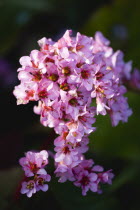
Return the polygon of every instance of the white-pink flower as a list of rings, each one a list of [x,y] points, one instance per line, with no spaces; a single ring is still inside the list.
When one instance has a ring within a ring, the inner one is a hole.
[[[28,177],[34,176],[36,174],[42,175],[46,175],[47,174],[45,169],[44,168],[48,163],[48,155],[47,151],[43,150],[42,151],[38,153],[32,152],[30,151],[25,154],[25,157],[21,158],[20,158],[19,162],[25,172],[25,175]]]
[[[33,180],[29,180],[31,181],[25,182],[22,183],[22,187],[20,192],[23,194],[27,194],[27,198],[28,196],[29,198],[33,195],[32,194],[36,193],[36,185],[34,181]]]

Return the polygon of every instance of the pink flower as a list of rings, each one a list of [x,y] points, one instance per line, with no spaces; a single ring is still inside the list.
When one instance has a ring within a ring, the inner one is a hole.
[[[115,72],[119,77],[122,81],[122,79],[128,79],[126,80],[130,79],[131,76],[132,62],[130,61],[126,63],[125,63],[123,59],[124,55],[119,49],[118,51],[117,51],[113,54],[111,58],[112,64],[112,66]]]
[[[70,165],[72,166],[66,166],[66,165],[62,163],[58,163],[60,164],[57,164],[55,172],[57,178],[58,176],[59,178],[58,182],[63,183],[67,181],[67,180],[72,181],[76,180],[75,179],[74,175],[72,171],[72,167],[74,166]]]
[[[48,183],[51,179],[50,175],[46,174],[44,175],[39,175],[38,177],[38,175],[34,177],[34,180],[30,180],[27,182],[23,182],[22,184],[21,193],[23,194],[27,194],[27,197],[31,197],[32,195],[33,194],[40,190],[44,191],[45,193],[48,189],[48,184],[46,184],[47,181]]]
[[[77,177],[77,181],[74,182],[74,185],[78,187],[81,187],[82,189],[82,195],[84,195],[85,196],[88,190],[91,190],[93,192],[97,192],[98,188],[96,181],[97,179],[97,174],[95,173],[89,173],[89,172],[85,170],[85,171],[80,172],[78,176]]]
[[[48,184],[45,183],[48,182],[51,180],[51,176],[48,174],[44,175],[41,175],[37,176],[36,181],[36,189],[37,191],[41,190],[45,192],[48,190]]]
[[[102,33],[97,31],[95,34],[95,38],[93,52],[95,53],[99,52],[103,52],[105,53],[105,57],[107,57],[111,55],[113,51],[113,50],[110,46],[109,48],[110,41],[104,37]]]
[[[100,184],[101,183],[106,183],[111,184],[113,179],[114,175],[111,171],[112,170],[106,171],[108,172],[103,172],[104,168],[98,165],[93,166],[93,163],[95,163],[91,160],[85,160],[83,159],[79,165],[73,168],[73,173],[76,180],[74,183],[75,186],[83,188],[82,189],[82,194],[85,195],[86,195],[87,191],[90,190],[94,192],[96,192],[101,193]]]
[[[90,57],[91,53],[92,55],[93,45],[93,39],[92,37],[88,37],[84,35],[81,35],[78,31],[76,38],[76,43],[75,41],[76,47],[75,46],[77,54],[82,55],[80,56],[84,55],[86,58]]]
[[[34,181],[33,180],[29,180],[31,181],[25,182],[22,183],[21,193],[23,194],[27,194],[27,198],[28,196],[29,198],[33,195],[32,194],[36,193],[36,185]]]
[[[59,138],[61,137],[57,137],[60,139],[56,139],[54,143],[56,147],[55,146],[55,150],[57,153],[55,155],[55,161],[58,162],[62,162],[66,165],[70,165],[74,162],[78,162],[77,163],[79,162],[78,151],[69,144],[65,142],[65,140]]]
[[[20,158],[19,162],[25,172],[25,175],[28,177],[34,176],[36,174],[42,175],[46,175],[46,170],[44,168],[48,163],[48,155],[47,151],[43,150],[42,151],[38,153],[32,152],[30,152],[30,151],[25,154],[26,156],[22,158]]]
[[[114,175],[111,171],[110,169],[109,171],[101,173],[98,173],[98,181],[96,182],[100,183],[98,182],[105,183],[112,184],[112,180],[114,177]]]
[[[111,119],[112,125],[114,126],[118,125],[119,121],[126,122],[127,122],[128,118],[128,117],[132,115],[132,110],[128,107],[127,98],[126,98],[122,96],[119,96],[114,99],[113,97],[113,99],[109,101],[110,110],[109,112]]]

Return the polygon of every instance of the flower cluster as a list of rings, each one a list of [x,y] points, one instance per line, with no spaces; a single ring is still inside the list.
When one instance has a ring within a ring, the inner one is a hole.
[[[26,156],[20,159],[19,162],[21,166],[22,166],[25,173],[26,179],[27,180],[22,183],[21,193],[23,194],[27,194],[28,197],[30,197],[37,191],[41,190],[45,192],[48,190],[48,184],[45,183],[48,182],[49,182],[51,178],[49,174],[48,175],[46,171],[44,168],[48,163],[48,155],[47,151],[44,150],[38,153],[28,151],[26,154]]]
[[[76,167],[73,170],[74,175],[76,180],[74,183],[75,186],[83,188],[82,189],[82,194],[85,195],[89,189],[93,192],[102,193],[102,191],[99,184],[104,183],[112,184],[112,179],[114,176],[111,170],[104,172],[102,171],[104,171],[103,167],[102,167],[98,165],[93,166],[94,163],[93,160],[89,159],[91,160],[84,160]]]
[[[113,126],[116,126],[120,121],[127,122],[128,118],[133,112],[128,106],[127,99],[124,95],[127,90],[124,84],[124,79],[131,79],[131,62],[124,63],[122,51],[114,52],[112,48],[109,46],[110,42],[103,36],[101,32],[96,32],[95,37],[88,37],[79,33],[74,37],[71,36],[72,31],[68,29],[62,37],[56,43],[50,39],[44,38],[38,41],[41,50],[32,50],[30,56],[25,56],[20,59],[20,63],[22,67],[18,69],[18,77],[21,82],[14,90],[14,94],[17,99],[17,104],[26,104],[30,101],[38,101],[38,105],[34,107],[34,112],[40,116],[40,120],[43,125],[47,127],[54,128],[55,132],[59,135],[54,142],[56,155],[54,157],[56,170],[55,173],[61,183],[67,180],[74,181],[75,186],[81,186],[84,196],[89,189],[95,192],[99,192],[99,183],[110,183],[113,176],[111,172],[103,172],[103,168],[99,167],[93,167],[91,161],[86,161],[83,154],[88,150],[88,146],[89,141],[88,137],[90,133],[95,131],[96,128],[92,126],[95,122],[95,116],[100,114],[103,115],[109,114]],[[90,169],[85,168],[86,163]],[[94,100],[94,106],[91,106]]]

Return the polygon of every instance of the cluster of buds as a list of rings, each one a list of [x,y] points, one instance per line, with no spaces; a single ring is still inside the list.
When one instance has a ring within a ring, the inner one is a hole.
[[[112,48],[109,46],[110,42],[103,36],[101,32],[96,32],[95,37],[88,37],[79,33],[74,37],[71,36],[72,30],[67,30],[61,39],[55,42],[50,39],[44,38],[38,41],[41,50],[32,50],[30,56],[25,56],[20,59],[20,63],[22,67],[18,69],[18,77],[22,84],[15,87],[14,94],[17,99],[17,104],[26,104],[30,101],[38,101],[38,105],[34,107],[34,112],[40,116],[40,122],[47,127],[54,128],[55,132],[59,135],[54,141],[56,155],[54,157],[56,170],[55,173],[61,183],[67,180],[74,181],[75,186],[81,186],[84,196],[89,189],[95,192],[101,192],[99,183],[110,183],[113,176],[112,171],[103,172],[103,167],[92,167],[91,160],[85,160],[84,154],[88,149],[88,145],[89,141],[88,136],[97,129],[93,127],[96,115],[104,115],[109,114],[113,126],[116,126],[120,121],[127,122],[128,118],[133,112],[128,106],[127,99],[124,95],[127,90],[123,82],[131,79],[131,62],[124,63],[122,51],[114,52]],[[92,104],[93,99],[95,102],[93,107]]]

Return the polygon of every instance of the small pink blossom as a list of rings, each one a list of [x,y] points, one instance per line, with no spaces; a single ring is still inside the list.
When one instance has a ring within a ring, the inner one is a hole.
[[[88,190],[91,190],[93,192],[97,192],[98,188],[96,181],[97,179],[97,174],[95,173],[89,173],[89,172],[85,170],[85,171],[80,172],[78,176],[77,175],[77,179],[74,183],[75,186],[83,188],[82,189],[82,195],[86,196],[84,195],[86,195]]]
[[[37,176],[36,181],[36,189],[37,191],[41,190],[45,192],[48,190],[48,184],[46,184],[46,182],[50,182],[51,178],[52,177],[48,174],[44,175],[41,175]]]
[[[28,177],[34,176],[35,174],[46,175],[46,170],[44,168],[48,163],[48,155],[47,151],[43,150],[42,151],[38,153],[32,152],[30,152],[30,151],[25,154],[25,157],[21,158],[20,158],[19,162],[25,172],[25,175]]]
[[[27,198],[28,196],[29,198],[33,195],[32,194],[36,193],[36,185],[34,181],[33,180],[29,180],[31,181],[25,182],[22,183],[21,193],[23,194],[27,194]]]

